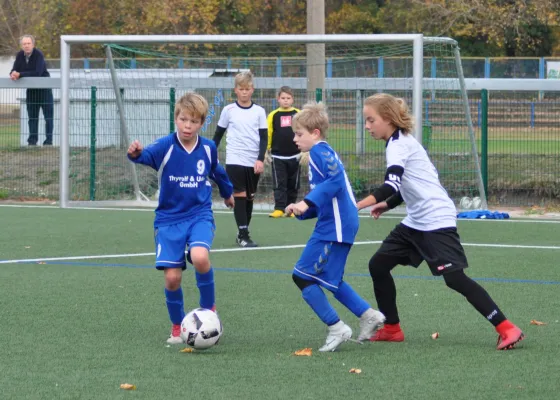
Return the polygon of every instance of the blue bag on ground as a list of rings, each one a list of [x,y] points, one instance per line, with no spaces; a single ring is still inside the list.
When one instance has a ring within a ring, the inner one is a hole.
[[[509,214],[507,213],[496,212],[492,212],[488,210],[478,210],[474,211],[461,212],[457,214],[457,218],[468,219],[509,219]]]

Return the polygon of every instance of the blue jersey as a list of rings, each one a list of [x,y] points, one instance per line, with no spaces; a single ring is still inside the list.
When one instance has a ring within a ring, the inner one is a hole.
[[[316,225],[311,237],[319,240],[353,244],[359,227],[358,211],[352,189],[343,165],[338,156],[328,143],[322,141],[314,145],[309,152],[309,178],[311,191],[304,198],[313,204],[299,219],[318,218]]]
[[[176,131],[169,135],[158,140],[144,148],[140,156],[135,159],[128,157],[131,161],[149,166],[158,171],[159,197],[159,204],[155,211],[156,215],[154,223],[155,227],[179,223],[194,217],[212,217],[212,186],[208,178],[212,179],[218,186],[222,198],[229,198],[233,192],[233,187],[223,167],[219,164],[216,146],[213,141],[199,136],[193,149],[189,152],[185,149],[177,136]]]

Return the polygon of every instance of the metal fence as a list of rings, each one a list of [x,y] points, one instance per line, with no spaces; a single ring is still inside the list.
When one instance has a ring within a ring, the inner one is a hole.
[[[508,101],[486,96],[484,91],[470,92],[469,96],[488,198],[490,205],[541,205],[558,202],[560,191],[560,102],[553,99],[526,101],[527,92],[511,92]],[[122,141],[116,107],[110,93],[93,89],[72,94],[70,174],[73,200],[100,200],[132,189],[125,154],[126,144]],[[46,139],[46,122],[41,109],[38,125],[38,146],[28,146],[30,130],[26,89],[5,89],[0,89],[0,199],[41,199],[58,200],[59,192],[59,89],[53,89],[54,105],[53,123],[54,127],[53,146],[41,145]],[[384,171],[383,144],[367,139],[362,153],[356,153],[356,93],[348,92],[325,98],[330,111],[332,124],[329,141],[340,154],[346,166],[350,180],[358,197],[364,196],[371,187],[380,184]],[[449,119],[449,110],[454,108],[450,102],[425,93],[423,143],[431,155],[440,173],[444,186],[456,197],[461,195],[461,187],[456,186],[463,159],[469,157],[470,145],[467,137],[455,135],[453,124],[460,130],[462,118]],[[147,143],[159,136],[166,135],[172,125],[171,112],[176,95],[167,89],[155,96],[159,99],[143,105],[133,99],[127,104],[146,116],[155,108],[161,108],[163,117],[158,120],[139,117],[135,119],[131,134]],[[157,184],[155,173],[142,168],[139,173],[143,191],[150,197],[154,194]],[[259,200],[263,203],[272,205],[272,184],[269,167],[260,184]],[[270,111],[276,107],[274,93],[256,90],[254,100]],[[308,98],[314,98],[316,94],[300,91],[296,93],[296,106],[301,106]],[[224,98],[216,104],[215,112],[218,116],[223,104],[233,101],[230,92],[224,92]],[[203,134],[211,138],[217,117]]]
[[[548,57],[462,57],[462,61],[465,78],[497,78],[520,79],[560,79],[560,58]],[[306,59],[280,57],[274,58],[261,57],[254,59],[248,57],[238,59],[231,57],[223,59],[223,63],[228,69],[237,68],[251,68],[257,76],[266,77],[277,77],[294,76],[294,69],[298,69],[297,74],[305,73]],[[361,61],[352,61],[356,70],[368,76],[385,77],[392,77],[394,71],[406,71],[402,64],[412,65],[412,60],[401,57],[375,57],[362,61],[368,66],[358,65]],[[176,58],[169,60],[168,68],[207,68],[216,65],[217,60],[200,58],[195,61]],[[143,58],[140,66],[135,58],[120,58],[115,60],[121,68],[158,68],[166,61],[159,58],[148,59]],[[71,62],[71,68],[81,68],[85,69],[108,68],[107,60],[103,58],[73,58]],[[347,76],[349,66],[329,57],[326,61],[326,77]],[[438,59],[434,58],[424,58],[424,77],[444,77],[445,71],[440,70]],[[47,65],[49,69],[60,69],[60,59],[47,59]]]

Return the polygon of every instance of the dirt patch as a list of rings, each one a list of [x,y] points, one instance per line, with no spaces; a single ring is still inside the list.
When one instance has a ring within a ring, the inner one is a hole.
[[[71,200],[88,200],[92,197],[98,200],[109,200],[134,199],[133,175],[130,162],[127,160],[125,151],[117,148],[100,149],[93,153],[87,148],[72,148],[69,157],[69,173],[71,192]],[[25,147],[8,151],[0,151],[0,158],[2,166],[0,174],[0,199],[42,199],[57,200],[59,196],[59,183],[60,157],[58,148],[38,146],[34,147]],[[153,194],[157,188],[157,177],[155,171],[140,166],[137,170],[137,174],[141,189],[149,195]]]

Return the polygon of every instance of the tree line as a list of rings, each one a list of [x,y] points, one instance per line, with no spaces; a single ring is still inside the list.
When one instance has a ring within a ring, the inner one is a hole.
[[[26,0],[0,0],[0,34],[4,39],[0,44],[0,55],[13,54],[19,49],[18,39],[23,34],[29,33],[35,35],[39,47],[48,58],[59,58],[60,34],[110,34],[114,35],[163,34],[306,34],[306,0],[65,0],[44,0],[33,2]],[[450,36],[460,43],[462,56],[521,56],[540,57],[560,54],[560,32],[558,25],[560,14],[560,1],[555,0],[325,0],[325,31],[330,34],[355,33],[421,33],[432,36]]]

